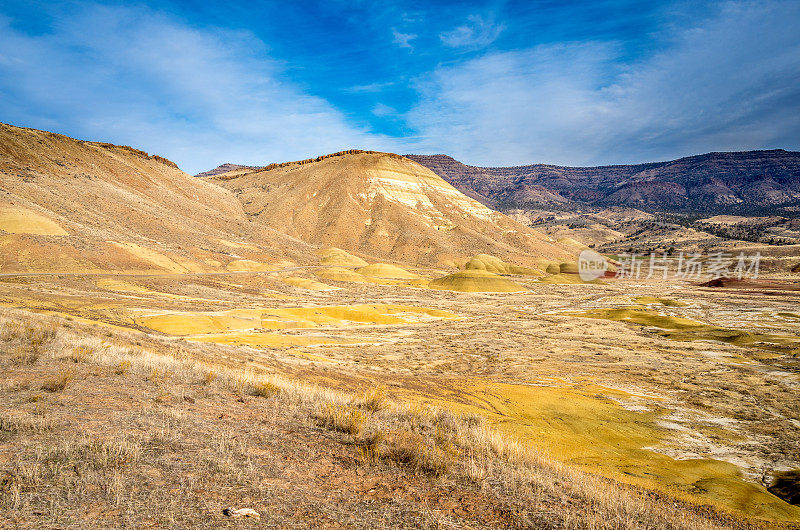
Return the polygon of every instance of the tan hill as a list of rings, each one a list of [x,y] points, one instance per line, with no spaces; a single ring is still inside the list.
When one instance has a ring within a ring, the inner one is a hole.
[[[557,244],[547,236],[528,228],[466,196],[426,168],[412,161],[394,154],[352,151],[291,164],[283,164],[243,173],[239,170],[205,179],[231,190],[239,197],[249,218],[312,244],[336,247],[374,257],[404,262],[454,265],[456,261],[478,253],[488,253],[508,262],[528,266],[536,256],[559,260],[568,259],[573,252]]]
[[[0,272],[133,270],[163,272],[234,270],[250,263],[250,268],[281,260],[316,260],[312,248],[261,225],[250,222],[237,198],[230,192],[210,182],[189,176],[168,160],[128,147],[78,140],[52,133],[0,124]]]
[[[517,292],[526,291],[525,287],[511,280],[504,278],[497,274],[484,270],[472,269],[468,269],[451,274],[444,277],[433,280],[428,284],[432,288],[437,289],[470,292]]]

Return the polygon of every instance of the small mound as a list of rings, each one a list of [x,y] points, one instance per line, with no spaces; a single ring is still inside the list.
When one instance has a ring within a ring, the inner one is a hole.
[[[558,262],[549,260],[544,258],[537,258],[536,261],[537,266],[544,271],[549,274],[560,274],[560,266]]]
[[[621,308],[595,309],[581,312],[569,312],[564,314],[584,317],[611,320],[636,324],[644,326],[652,326],[668,330],[706,329],[711,327],[700,322],[680,317],[665,315],[653,310],[634,307],[625,307]]]
[[[277,268],[270,264],[244,259],[238,259],[227,264],[226,269],[232,272],[267,272],[277,270]]]
[[[25,208],[18,207],[11,205],[0,205],[0,230],[10,233],[14,233],[40,235],[54,235],[58,236],[67,235],[67,232],[59,225],[50,219]]]
[[[577,262],[564,262],[559,265],[559,272],[563,274],[579,274],[579,267]]]
[[[325,280],[347,282],[354,282],[361,283],[366,282],[364,276],[352,270],[340,267],[331,267],[322,269],[315,272],[316,276]]]
[[[339,288],[322,283],[315,280],[301,277],[290,276],[283,278],[284,282],[292,286],[310,290],[323,291],[329,291],[341,289]]]
[[[464,266],[464,270],[476,270],[485,271],[497,274],[512,274],[536,276],[540,276],[543,274],[539,270],[519,266],[507,263],[494,256],[486,254],[478,254],[467,261]]]
[[[361,268],[356,271],[366,278],[393,279],[396,280],[414,280],[421,279],[421,276],[391,264],[381,263],[374,263]]]
[[[324,265],[343,267],[362,267],[367,266],[368,263],[362,259],[338,248],[332,247],[330,248],[321,249],[316,253],[321,259],[321,263]]]
[[[430,281],[428,286],[433,289],[449,290],[465,292],[516,292],[527,291],[522,285],[493,273],[479,270],[464,270]]]
[[[508,273],[508,265],[498,258],[487,254],[479,254],[469,259],[463,267],[467,270],[481,270],[497,274],[503,274]]]

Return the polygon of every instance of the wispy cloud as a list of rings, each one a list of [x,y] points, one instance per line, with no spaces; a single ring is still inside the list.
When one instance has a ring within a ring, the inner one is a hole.
[[[352,93],[376,93],[381,91],[386,88],[393,86],[396,83],[392,82],[382,82],[380,83],[376,82],[362,85],[358,85],[347,88],[345,92]]]
[[[441,67],[418,83],[422,100],[406,116],[420,136],[419,147],[427,151],[446,152],[478,164],[541,162],[588,164],[664,159],[711,150],[735,150],[774,146],[797,147],[800,129],[800,37],[795,26],[800,17],[800,4],[787,2],[765,4],[726,4],[715,16],[696,27],[673,31],[668,40],[659,41],[658,52],[636,61],[625,60],[622,48],[615,42],[578,42],[539,46],[524,50],[491,53],[462,63]]]
[[[392,27],[393,42],[402,48],[413,49],[413,46],[410,44],[412,40],[416,39],[419,35],[408,33],[403,33]]]
[[[664,159],[706,151],[781,147],[800,150],[800,36],[796,30],[800,7],[796,1],[714,3],[680,17],[663,9],[647,12],[652,28],[634,36],[607,21],[603,32],[593,22],[566,40],[564,23],[536,45],[532,10],[518,10],[521,19],[468,16],[467,7],[453,6],[449,12],[463,23],[452,29],[431,20],[420,7],[388,8],[365,1],[359,15],[347,14],[342,26],[322,21],[303,43],[261,40],[254,32],[207,27],[205,15],[193,21],[187,13],[169,15],[147,7],[110,7],[87,3],[59,3],[57,16],[41,20],[33,7],[25,24],[0,16],[0,121],[62,132],[78,137],[129,144],[170,157],[192,173],[225,161],[256,165],[356,147],[399,152],[446,152],[471,163],[494,165],[533,162],[592,164]],[[314,67],[318,45],[336,46],[322,73]],[[597,12],[577,4],[565,11],[586,22]],[[560,4],[547,10],[549,29],[551,18],[562,12]],[[300,8],[295,22],[309,19]],[[403,22],[402,12],[415,14]]]
[[[198,30],[149,9],[91,6],[60,21],[51,33],[30,36],[15,30],[7,19],[0,22],[0,119],[17,124],[62,131],[87,138],[130,144],[173,158],[184,169],[193,173],[226,161],[257,164],[370,145],[377,149],[393,149],[395,141],[353,126],[326,100],[309,95],[286,79],[281,62],[269,58],[265,44],[248,32],[213,29]]]
[[[372,109],[372,113],[376,116],[380,117],[384,117],[397,115],[397,111],[392,107],[382,103],[377,103]]]
[[[482,48],[487,46],[496,40],[505,28],[503,24],[496,23],[493,16],[469,15],[466,23],[439,35],[441,42],[447,46],[455,48]]]

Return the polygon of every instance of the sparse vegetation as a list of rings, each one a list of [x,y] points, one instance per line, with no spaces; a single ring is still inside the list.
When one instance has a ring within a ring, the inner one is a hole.
[[[353,437],[358,437],[361,433],[367,420],[366,414],[360,410],[349,405],[344,405],[336,403],[323,403],[320,407],[320,411],[318,417],[322,424],[334,430],[348,434]]]
[[[130,371],[132,364],[130,360],[123,360],[118,363],[115,370],[115,375],[125,375]]]
[[[252,389],[251,391],[252,395],[259,397],[268,398],[277,395],[281,390],[279,386],[267,380],[263,380],[255,383],[252,385]],[[209,382],[206,384],[210,384],[210,380]]]
[[[42,384],[41,389],[51,393],[62,392],[71,383],[74,377],[74,374],[72,370],[61,370],[57,376],[46,381]]]
[[[387,399],[385,386],[378,386],[367,390],[359,397],[353,400],[354,405],[367,411],[374,413],[379,412],[389,406]]]
[[[508,435],[499,433],[482,415],[454,413],[424,404],[409,405],[378,383],[352,395],[264,373],[207,356],[203,346],[117,332],[111,337],[93,335],[86,325],[56,329],[39,350],[39,362],[14,368],[21,373],[35,373],[34,384],[14,384],[15,402],[38,408],[47,407],[50,399],[31,401],[41,384],[66,380],[61,390],[75,385],[74,395],[89,385],[106,384],[115,410],[125,410],[126,395],[145,396],[153,411],[124,413],[118,420],[104,412],[102,422],[85,429],[68,419],[19,414],[0,418],[0,440],[11,437],[22,450],[8,466],[0,465],[4,508],[21,517],[45,502],[64,507],[68,513],[97,499],[112,513],[134,514],[144,498],[164,512],[163,524],[191,526],[209,522],[169,504],[171,496],[157,496],[165,479],[175,491],[187,492],[186,504],[197,507],[209,501],[192,495],[193,488],[223,495],[235,491],[263,499],[263,479],[274,475],[264,460],[265,443],[271,452],[292,450],[304,455],[285,469],[298,469],[310,450],[320,459],[335,451],[337,462],[354,462],[356,472],[346,480],[383,480],[415,485],[422,496],[479,496],[479,511],[488,510],[486,519],[456,519],[460,521],[503,521],[504,526],[539,526],[631,528],[651,527],[698,528],[748,524],[709,507],[699,507],[683,496],[673,497],[626,485],[556,462]],[[452,512],[422,509],[413,521],[452,520]],[[639,300],[670,309],[683,309],[662,296]],[[195,473],[179,466],[187,454],[200,455],[192,458]],[[34,329],[55,319],[28,316]],[[11,333],[6,345],[18,345],[25,333]],[[319,472],[304,469],[303,488]],[[473,354],[485,366],[488,351]],[[279,446],[268,446],[279,433],[284,433]],[[494,363],[500,371],[506,363],[506,354]],[[108,521],[123,521],[127,515],[109,515]],[[85,380],[84,373],[108,373]],[[100,403],[86,402],[81,407],[101,407]],[[57,435],[67,440],[61,445],[52,441]],[[149,484],[145,490],[135,490],[136,483]],[[334,473],[350,473],[345,465]],[[104,372],[95,370],[98,364],[109,368]],[[188,395],[199,394],[207,398],[196,400]],[[99,417],[100,408],[87,417]],[[247,395],[270,399],[246,399]],[[49,468],[62,469],[57,476]]]
[[[77,346],[73,351],[70,357],[73,362],[78,363],[88,362],[94,353],[93,349],[86,346]]]

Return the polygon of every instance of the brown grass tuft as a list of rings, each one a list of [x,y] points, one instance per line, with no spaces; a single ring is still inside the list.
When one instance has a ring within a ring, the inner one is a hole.
[[[37,349],[31,350],[27,350],[23,348],[18,348],[14,354],[11,359],[12,364],[19,366],[22,365],[32,365],[37,363],[41,356],[41,352]]]
[[[118,363],[114,373],[117,375],[125,375],[130,371],[132,364],[130,360],[123,360]]]
[[[41,389],[50,392],[61,392],[71,383],[74,377],[74,374],[72,370],[62,370],[57,377],[47,380],[41,387]]]
[[[444,475],[448,470],[451,464],[448,455],[435,445],[427,443],[421,435],[413,432],[397,432],[390,440],[384,455],[384,459],[406,466],[417,472],[438,476]]]
[[[255,396],[260,397],[267,398],[272,397],[277,395],[281,392],[281,388],[275,384],[271,382],[264,380],[265,381],[260,381],[253,384],[250,393]]]
[[[355,437],[360,436],[367,418],[365,414],[360,410],[351,406],[331,403],[323,403],[320,408],[318,418],[321,423],[331,429],[336,431],[345,433]]]
[[[94,349],[87,346],[77,346],[73,351],[70,356],[71,360],[76,363],[84,363],[89,361],[93,357],[94,353]]]
[[[353,405],[357,407],[374,413],[386,409],[389,405],[386,395],[386,386],[379,386],[367,390],[360,396],[353,400]]]

